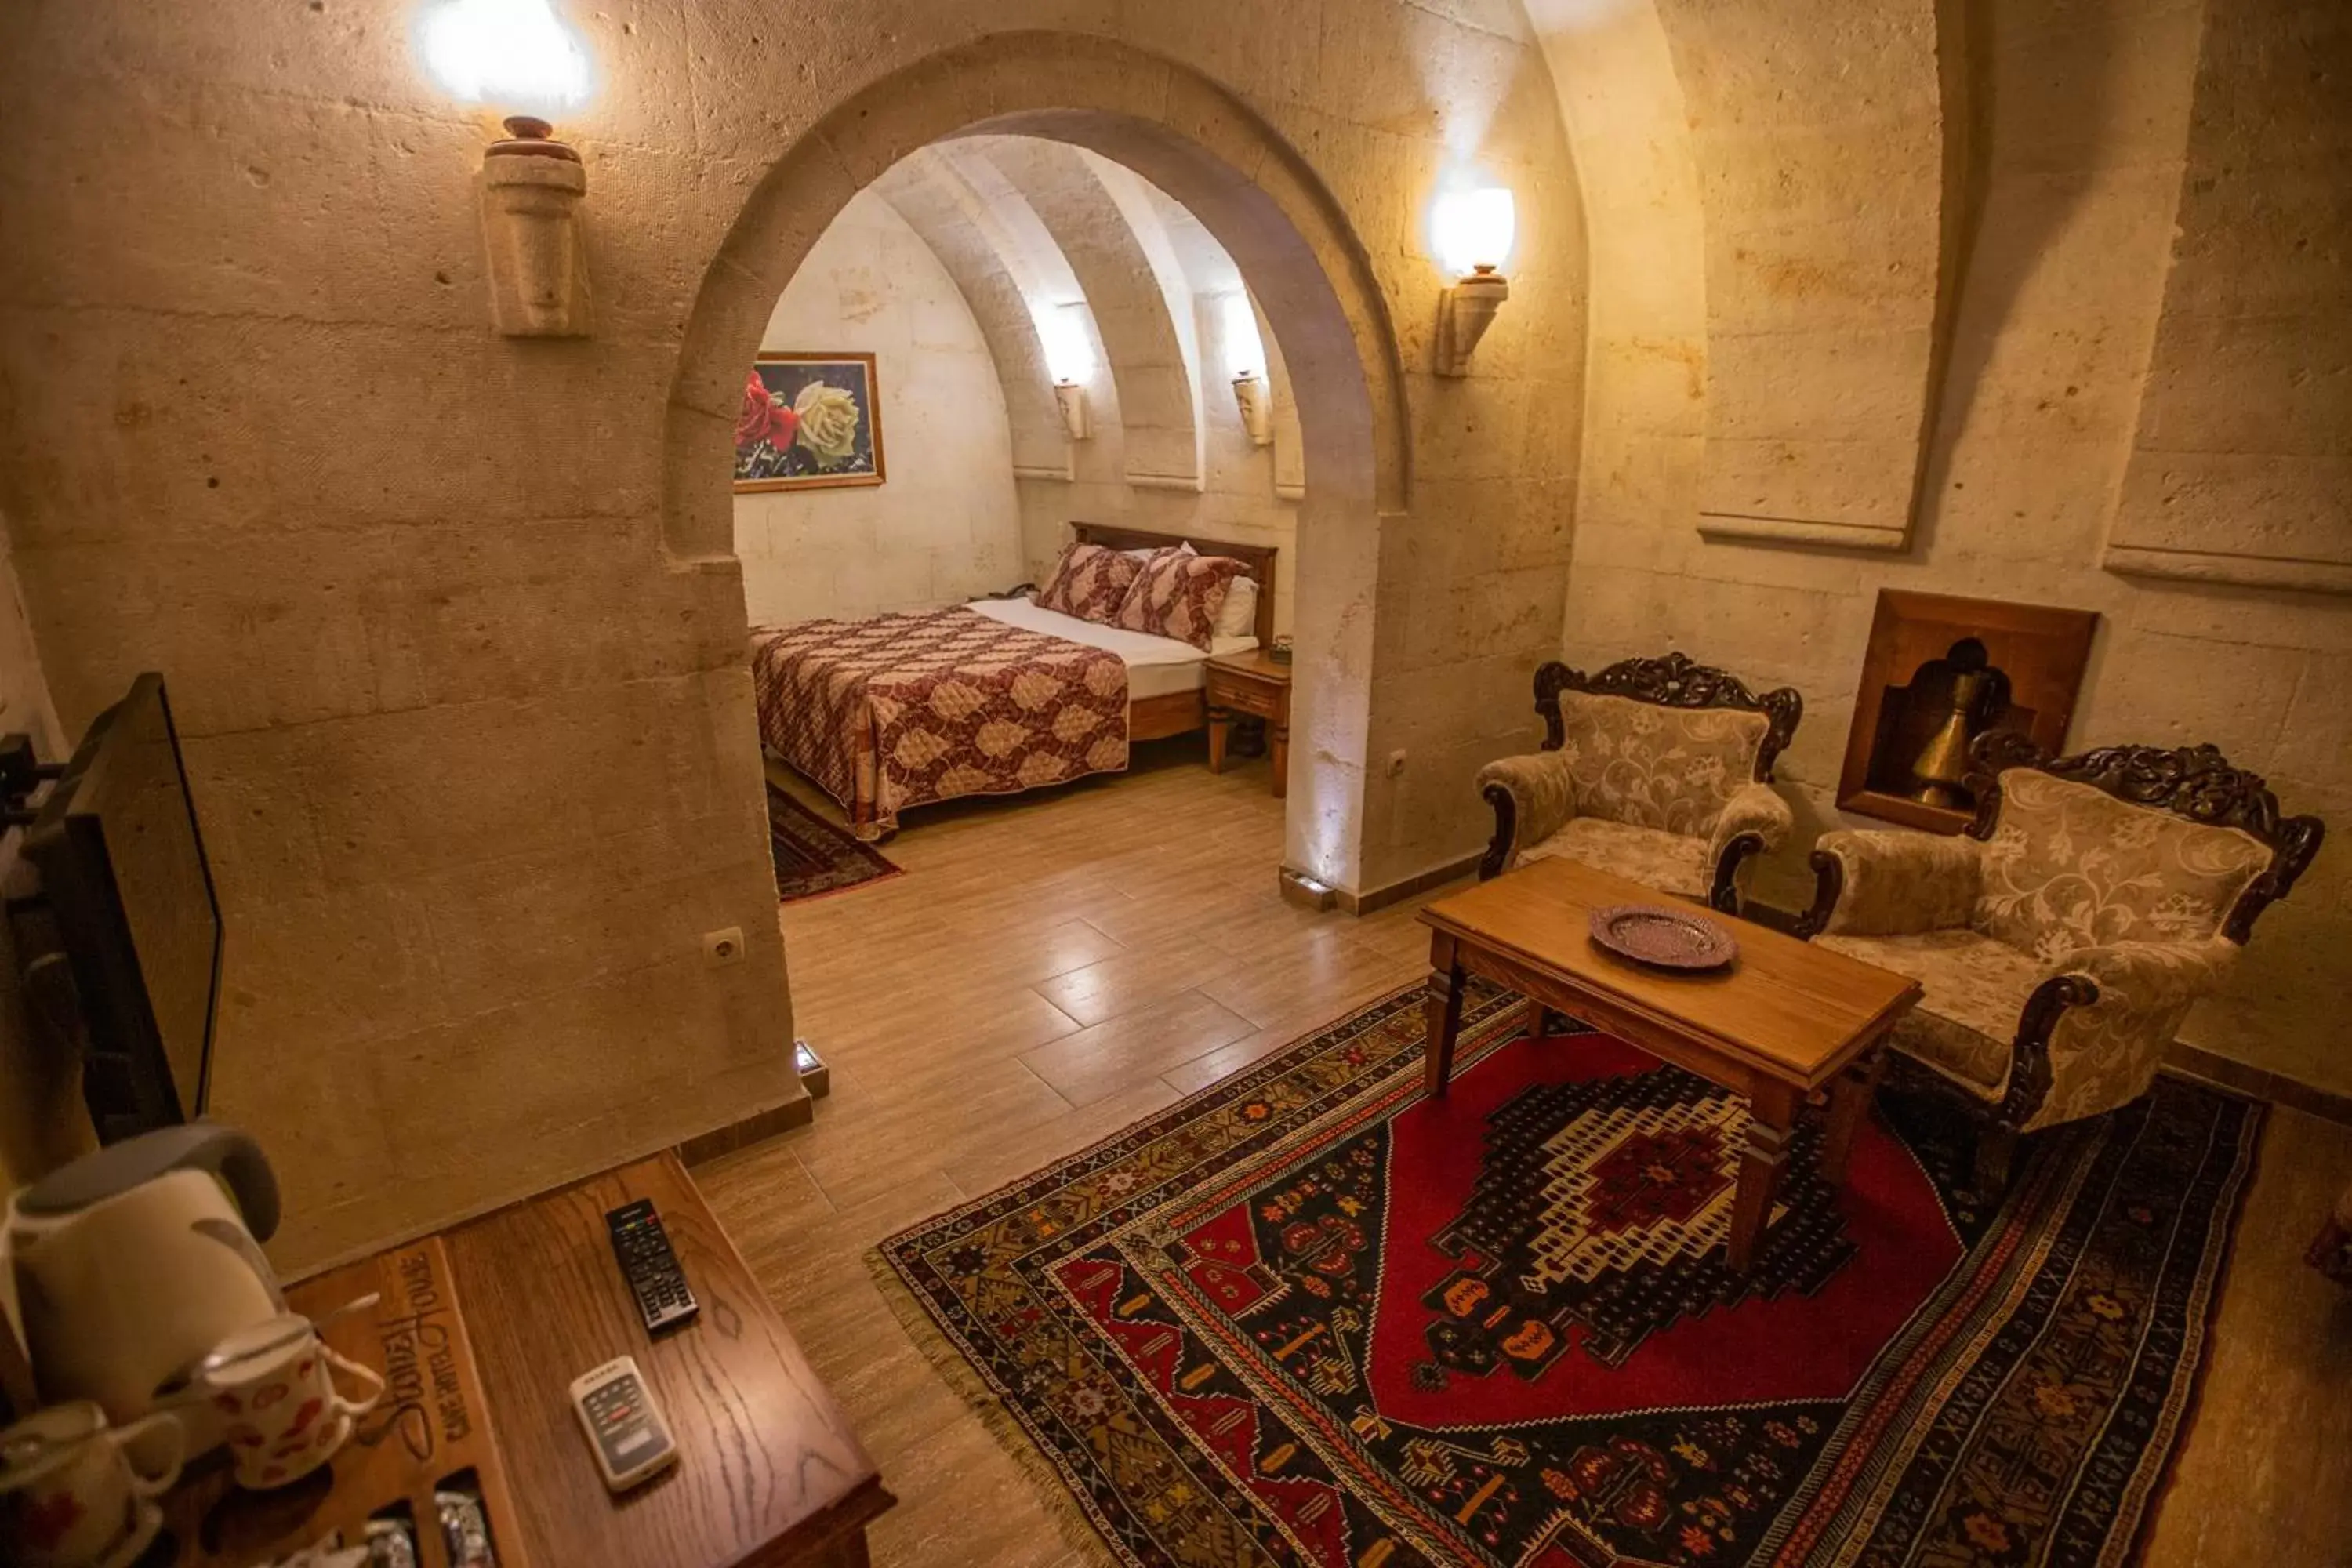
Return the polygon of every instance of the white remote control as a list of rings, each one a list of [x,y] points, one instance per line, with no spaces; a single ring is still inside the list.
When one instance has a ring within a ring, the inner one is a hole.
[[[583,1374],[570,1384],[570,1395],[586,1434],[605,1485],[616,1494],[635,1486],[677,1460],[677,1447],[665,1421],[652,1403],[649,1392],[632,1357],[621,1356]]]

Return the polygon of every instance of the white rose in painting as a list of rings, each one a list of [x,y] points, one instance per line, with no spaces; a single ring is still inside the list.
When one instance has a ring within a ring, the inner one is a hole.
[[[860,415],[856,399],[848,391],[820,382],[811,382],[795,395],[794,410],[799,421],[797,443],[811,452],[823,466],[830,467],[849,458],[854,454]]]

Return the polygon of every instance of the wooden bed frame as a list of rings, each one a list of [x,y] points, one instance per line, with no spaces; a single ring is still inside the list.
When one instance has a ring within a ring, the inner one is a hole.
[[[1249,563],[1249,575],[1260,585],[1254,632],[1262,648],[1272,647],[1275,625],[1276,547],[1217,541],[1197,534],[1177,535],[1076,521],[1071,524],[1076,542],[1119,550],[1170,548],[1190,541],[1198,553],[1234,558]],[[1206,728],[1205,690],[1198,689],[1129,701],[1130,741],[1156,740]]]

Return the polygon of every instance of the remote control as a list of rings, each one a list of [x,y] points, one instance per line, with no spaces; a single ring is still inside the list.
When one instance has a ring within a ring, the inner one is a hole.
[[[699,1306],[687,1283],[663,1225],[650,1199],[641,1199],[606,1213],[612,1245],[622,1273],[635,1295],[645,1327],[652,1333],[694,1318]]]
[[[588,1436],[604,1482],[614,1492],[625,1491],[676,1461],[677,1447],[632,1358],[623,1355],[583,1374],[570,1384],[570,1395]]]

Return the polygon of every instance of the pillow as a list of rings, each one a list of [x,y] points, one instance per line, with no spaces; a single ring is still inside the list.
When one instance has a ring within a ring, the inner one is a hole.
[[[1246,572],[1246,563],[1235,559],[1169,551],[1144,563],[1111,624],[1122,628],[1171,637],[1207,651],[1211,646],[1218,616],[1234,581]]]
[[[1065,548],[1049,580],[1034,597],[1038,606],[1096,623],[1109,624],[1126,600],[1144,564],[1119,552],[1091,544],[1073,543]]]
[[[1256,632],[1255,620],[1260,589],[1254,578],[1244,575],[1234,579],[1217,615],[1213,633],[1214,639],[1255,638]]]

